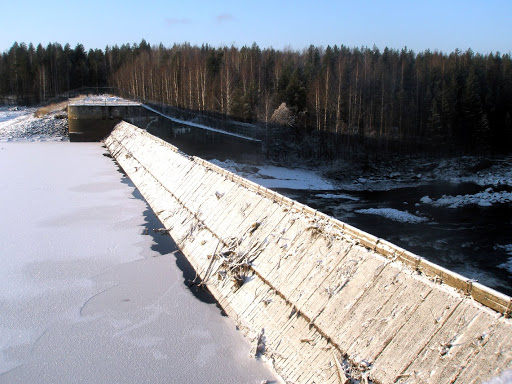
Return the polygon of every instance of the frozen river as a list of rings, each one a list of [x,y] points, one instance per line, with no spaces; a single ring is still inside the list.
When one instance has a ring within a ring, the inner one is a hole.
[[[236,328],[232,320],[223,316],[216,306],[198,300],[184,284],[183,272],[177,265],[176,248],[170,237],[154,233],[153,229],[161,226],[145,201],[139,198],[131,182],[124,177],[99,143],[40,142],[14,143],[0,143],[0,284],[0,383],[45,383],[68,382],[121,383],[159,382],[164,383],[259,383],[264,380],[272,381],[276,377],[265,364],[250,357],[250,344]]]

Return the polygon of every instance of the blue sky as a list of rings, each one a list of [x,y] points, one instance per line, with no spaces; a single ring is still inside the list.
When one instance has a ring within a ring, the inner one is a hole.
[[[510,53],[512,49],[512,0],[506,0],[381,0],[346,0],[286,1],[278,0],[172,1],[94,0],[82,1],[0,0],[0,9],[3,16],[0,25],[0,52],[7,50],[15,41],[45,45],[51,42],[70,43],[72,47],[81,42],[86,48],[104,48],[109,45],[140,42],[142,38],[154,45],[162,42],[165,46],[186,42],[199,45],[206,43],[215,46],[234,44],[239,47],[255,42],[261,47],[302,49],[312,44],[322,46],[338,44],[350,47],[373,46],[400,49],[406,46],[416,52],[428,49],[449,53],[458,48],[463,51],[469,48],[476,52],[484,53],[495,52]]]

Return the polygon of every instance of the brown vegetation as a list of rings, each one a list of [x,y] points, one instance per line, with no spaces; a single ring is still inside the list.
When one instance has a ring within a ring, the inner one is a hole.
[[[54,103],[50,104],[37,109],[34,113],[35,118],[36,117],[41,117],[46,116],[53,113],[60,112],[65,112],[67,111],[68,101],[62,101],[64,102]],[[55,114],[56,119],[57,118],[63,118],[62,113],[60,113]]]

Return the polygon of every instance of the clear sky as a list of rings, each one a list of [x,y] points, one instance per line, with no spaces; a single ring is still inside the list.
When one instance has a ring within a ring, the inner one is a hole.
[[[469,48],[480,53],[497,52],[508,53],[512,52],[512,0],[318,0],[314,1],[298,0],[222,0],[160,0],[156,1],[114,0],[58,1],[24,0],[0,0],[0,52],[7,50],[15,41],[45,45],[51,42],[68,43],[73,47],[80,42],[87,48],[104,48],[108,45],[140,42],[142,38],[152,45],[162,43],[169,47],[174,43],[209,44],[213,46],[234,45],[240,47],[255,42],[261,47],[303,49],[311,44],[323,46],[338,44],[350,47],[373,46],[399,49],[406,47],[418,53],[427,49],[449,53],[458,48],[463,51]]]

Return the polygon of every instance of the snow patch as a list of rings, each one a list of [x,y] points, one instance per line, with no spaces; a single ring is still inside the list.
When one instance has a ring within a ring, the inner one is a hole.
[[[311,170],[295,168],[293,169],[270,165],[254,165],[240,164],[230,160],[224,161],[214,159],[209,161],[216,165],[250,180],[267,188],[276,188],[302,190],[336,190],[334,184],[325,179],[318,173]]]
[[[439,207],[458,208],[470,205],[477,205],[483,207],[489,207],[498,204],[506,204],[512,202],[512,192],[503,191],[499,192],[495,192],[489,188],[484,191],[471,195],[466,195],[448,196],[444,195],[440,198],[434,201],[427,196],[423,197],[420,201],[423,203],[427,203]]]
[[[420,202],[424,204],[428,204],[432,203],[433,200],[428,196],[425,196],[420,199]]]
[[[511,275],[512,273],[512,257],[511,257],[504,263],[498,265],[497,267],[503,269],[507,270]]]
[[[512,384],[512,370],[507,370],[503,372],[502,372],[500,376],[497,376],[488,381],[482,384]]]
[[[0,107],[0,123],[9,120],[13,119],[22,115],[25,113],[24,108],[16,107]]]
[[[498,268],[501,268],[506,270],[512,274],[512,257],[510,257],[507,262],[498,265]],[[512,244],[508,244],[506,245],[497,245],[493,248],[496,250],[497,249],[503,249],[508,255],[512,256]]]
[[[14,111],[4,111],[0,115],[0,142],[11,142],[28,141],[32,142],[53,141],[65,141],[68,137],[68,132],[67,119],[56,119],[52,114],[38,118],[34,116],[35,108],[23,108],[19,107]],[[8,118],[2,119],[1,116],[9,116]],[[15,115],[10,115],[11,112]]]
[[[493,248],[496,249],[500,249],[498,248],[504,249],[506,253],[512,256],[512,244],[509,244],[505,245],[497,245]]]
[[[418,223],[427,222],[428,220],[427,218],[414,215],[407,212],[391,208],[370,208],[368,209],[360,209],[355,211],[356,213],[376,215],[381,216],[394,221],[405,223]]]

